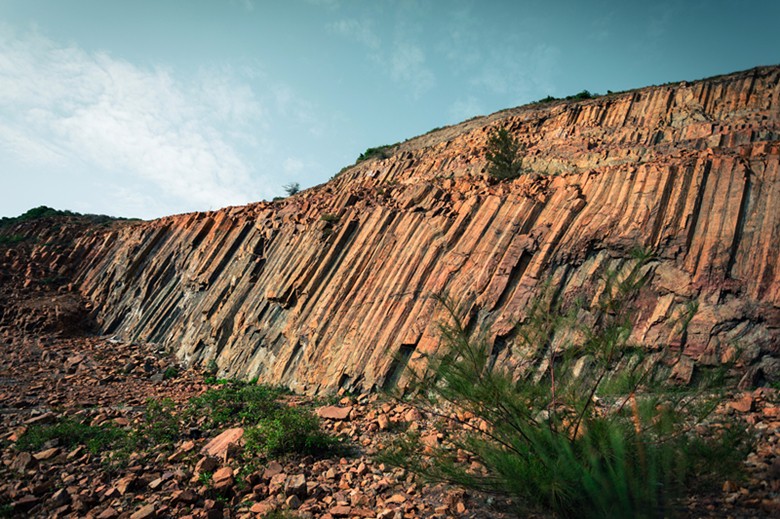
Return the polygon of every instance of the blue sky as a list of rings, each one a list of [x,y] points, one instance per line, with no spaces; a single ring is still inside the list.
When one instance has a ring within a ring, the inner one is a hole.
[[[326,181],[368,147],[397,142],[432,129],[553,95],[564,96],[586,89],[600,93],[714,75],[780,62],[780,1],[499,1],[199,0],[0,0],[0,204],[0,216],[15,216],[38,204],[84,212],[148,218],[252,202],[284,194],[283,185],[294,181],[306,188]]]

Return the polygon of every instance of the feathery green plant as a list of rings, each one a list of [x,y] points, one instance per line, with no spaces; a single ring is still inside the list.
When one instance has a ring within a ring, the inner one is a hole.
[[[714,409],[713,399],[703,397],[714,388],[703,386],[694,391],[667,391],[652,381],[651,367],[624,361],[642,352],[629,339],[635,314],[630,303],[643,285],[649,254],[639,254],[627,272],[607,275],[603,291],[589,311],[594,318],[591,327],[582,326],[581,304],[566,313],[548,292],[529,307],[527,318],[518,328],[518,336],[525,346],[543,353],[530,361],[545,374],[537,383],[527,372],[520,381],[505,369],[491,365],[492,346],[483,334],[474,339],[451,301],[441,300],[452,319],[440,326],[444,353],[429,357],[427,371],[411,373],[415,404],[431,415],[452,421],[452,415],[477,418],[454,420],[460,431],[452,433],[444,445],[421,452],[417,436],[403,437],[384,453],[383,460],[405,467],[434,481],[445,481],[518,498],[526,507],[553,511],[561,517],[654,517],[674,515],[674,502],[694,483],[705,483],[738,468],[747,444],[743,429],[727,425],[705,437],[693,431]],[[588,377],[572,377],[570,368],[585,355],[591,360]],[[617,378],[610,391],[600,391]]]

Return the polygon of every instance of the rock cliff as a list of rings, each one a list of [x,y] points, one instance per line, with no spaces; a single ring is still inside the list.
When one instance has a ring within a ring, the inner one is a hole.
[[[646,266],[648,283],[639,296],[635,338],[645,344],[666,375],[687,382],[699,365],[715,364],[739,354],[748,384],[779,380],[780,337],[780,67],[766,67],[695,82],[664,85],[577,102],[561,101],[515,108],[428,133],[391,148],[388,158],[366,160],[342,171],[329,182],[280,201],[170,217],[80,235],[58,262],[73,276],[74,286],[90,304],[102,330],[127,340],[156,342],[172,347],[181,360],[206,365],[215,362],[221,375],[253,377],[312,393],[344,388],[352,390],[376,388],[396,383],[406,361],[416,362],[439,345],[436,323],[444,311],[429,295],[446,294],[466,307],[465,316],[476,329],[488,329],[497,362],[517,370],[530,353],[520,348],[513,331],[527,304],[547,281],[561,298],[593,297],[600,289],[602,274],[630,266],[634,247],[651,249],[655,258]],[[490,129],[504,126],[525,145],[524,166],[532,172],[513,181],[496,182],[487,177],[484,150]],[[696,310],[686,332],[675,325],[692,307]]]

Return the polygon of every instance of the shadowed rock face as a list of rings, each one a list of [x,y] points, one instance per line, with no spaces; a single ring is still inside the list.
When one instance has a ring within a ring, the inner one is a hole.
[[[471,325],[488,328],[498,362],[518,371],[530,352],[520,348],[512,330],[530,300],[549,279],[564,299],[598,294],[602,273],[629,266],[633,247],[649,247],[656,255],[647,268],[649,283],[639,296],[635,337],[654,352],[683,352],[682,359],[666,373],[685,382],[695,365],[719,363],[740,347],[744,365],[756,377],[771,377],[773,357],[780,353],[780,70],[774,66],[696,82],[655,87],[578,102],[561,102],[513,109],[432,132],[399,145],[388,159],[365,161],[340,173],[331,181],[285,200],[211,212],[175,216],[78,238],[71,256],[79,261],[74,279],[105,332],[130,340],[151,341],[172,346],[182,360],[205,364],[215,359],[222,375],[256,377],[309,392],[380,387],[394,382],[406,359],[413,363],[439,346],[436,322],[444,312],[429,294],[447,294],[467,307]],[[490,129],[506,126],[527,148],[523,166],[534,172],[511,182],[495,183],[485,176],[484,148]],[[699,307],[684,335],[674,328],[681,315],[694,305]]]

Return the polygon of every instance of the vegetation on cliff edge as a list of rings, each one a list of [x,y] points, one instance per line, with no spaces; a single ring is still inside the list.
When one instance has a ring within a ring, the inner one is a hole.
[[[101,224],[116,220],[132,220],[127,218],[107,216],[107,215],[84,214],[67,210],[59,210],[46,206],[38,206],[27,211],[21,215],[16,217],[4,217],[0,218],[0,228],[7,227],[19,223],[54,217],[79,217],[88,218],[96,224]]]

